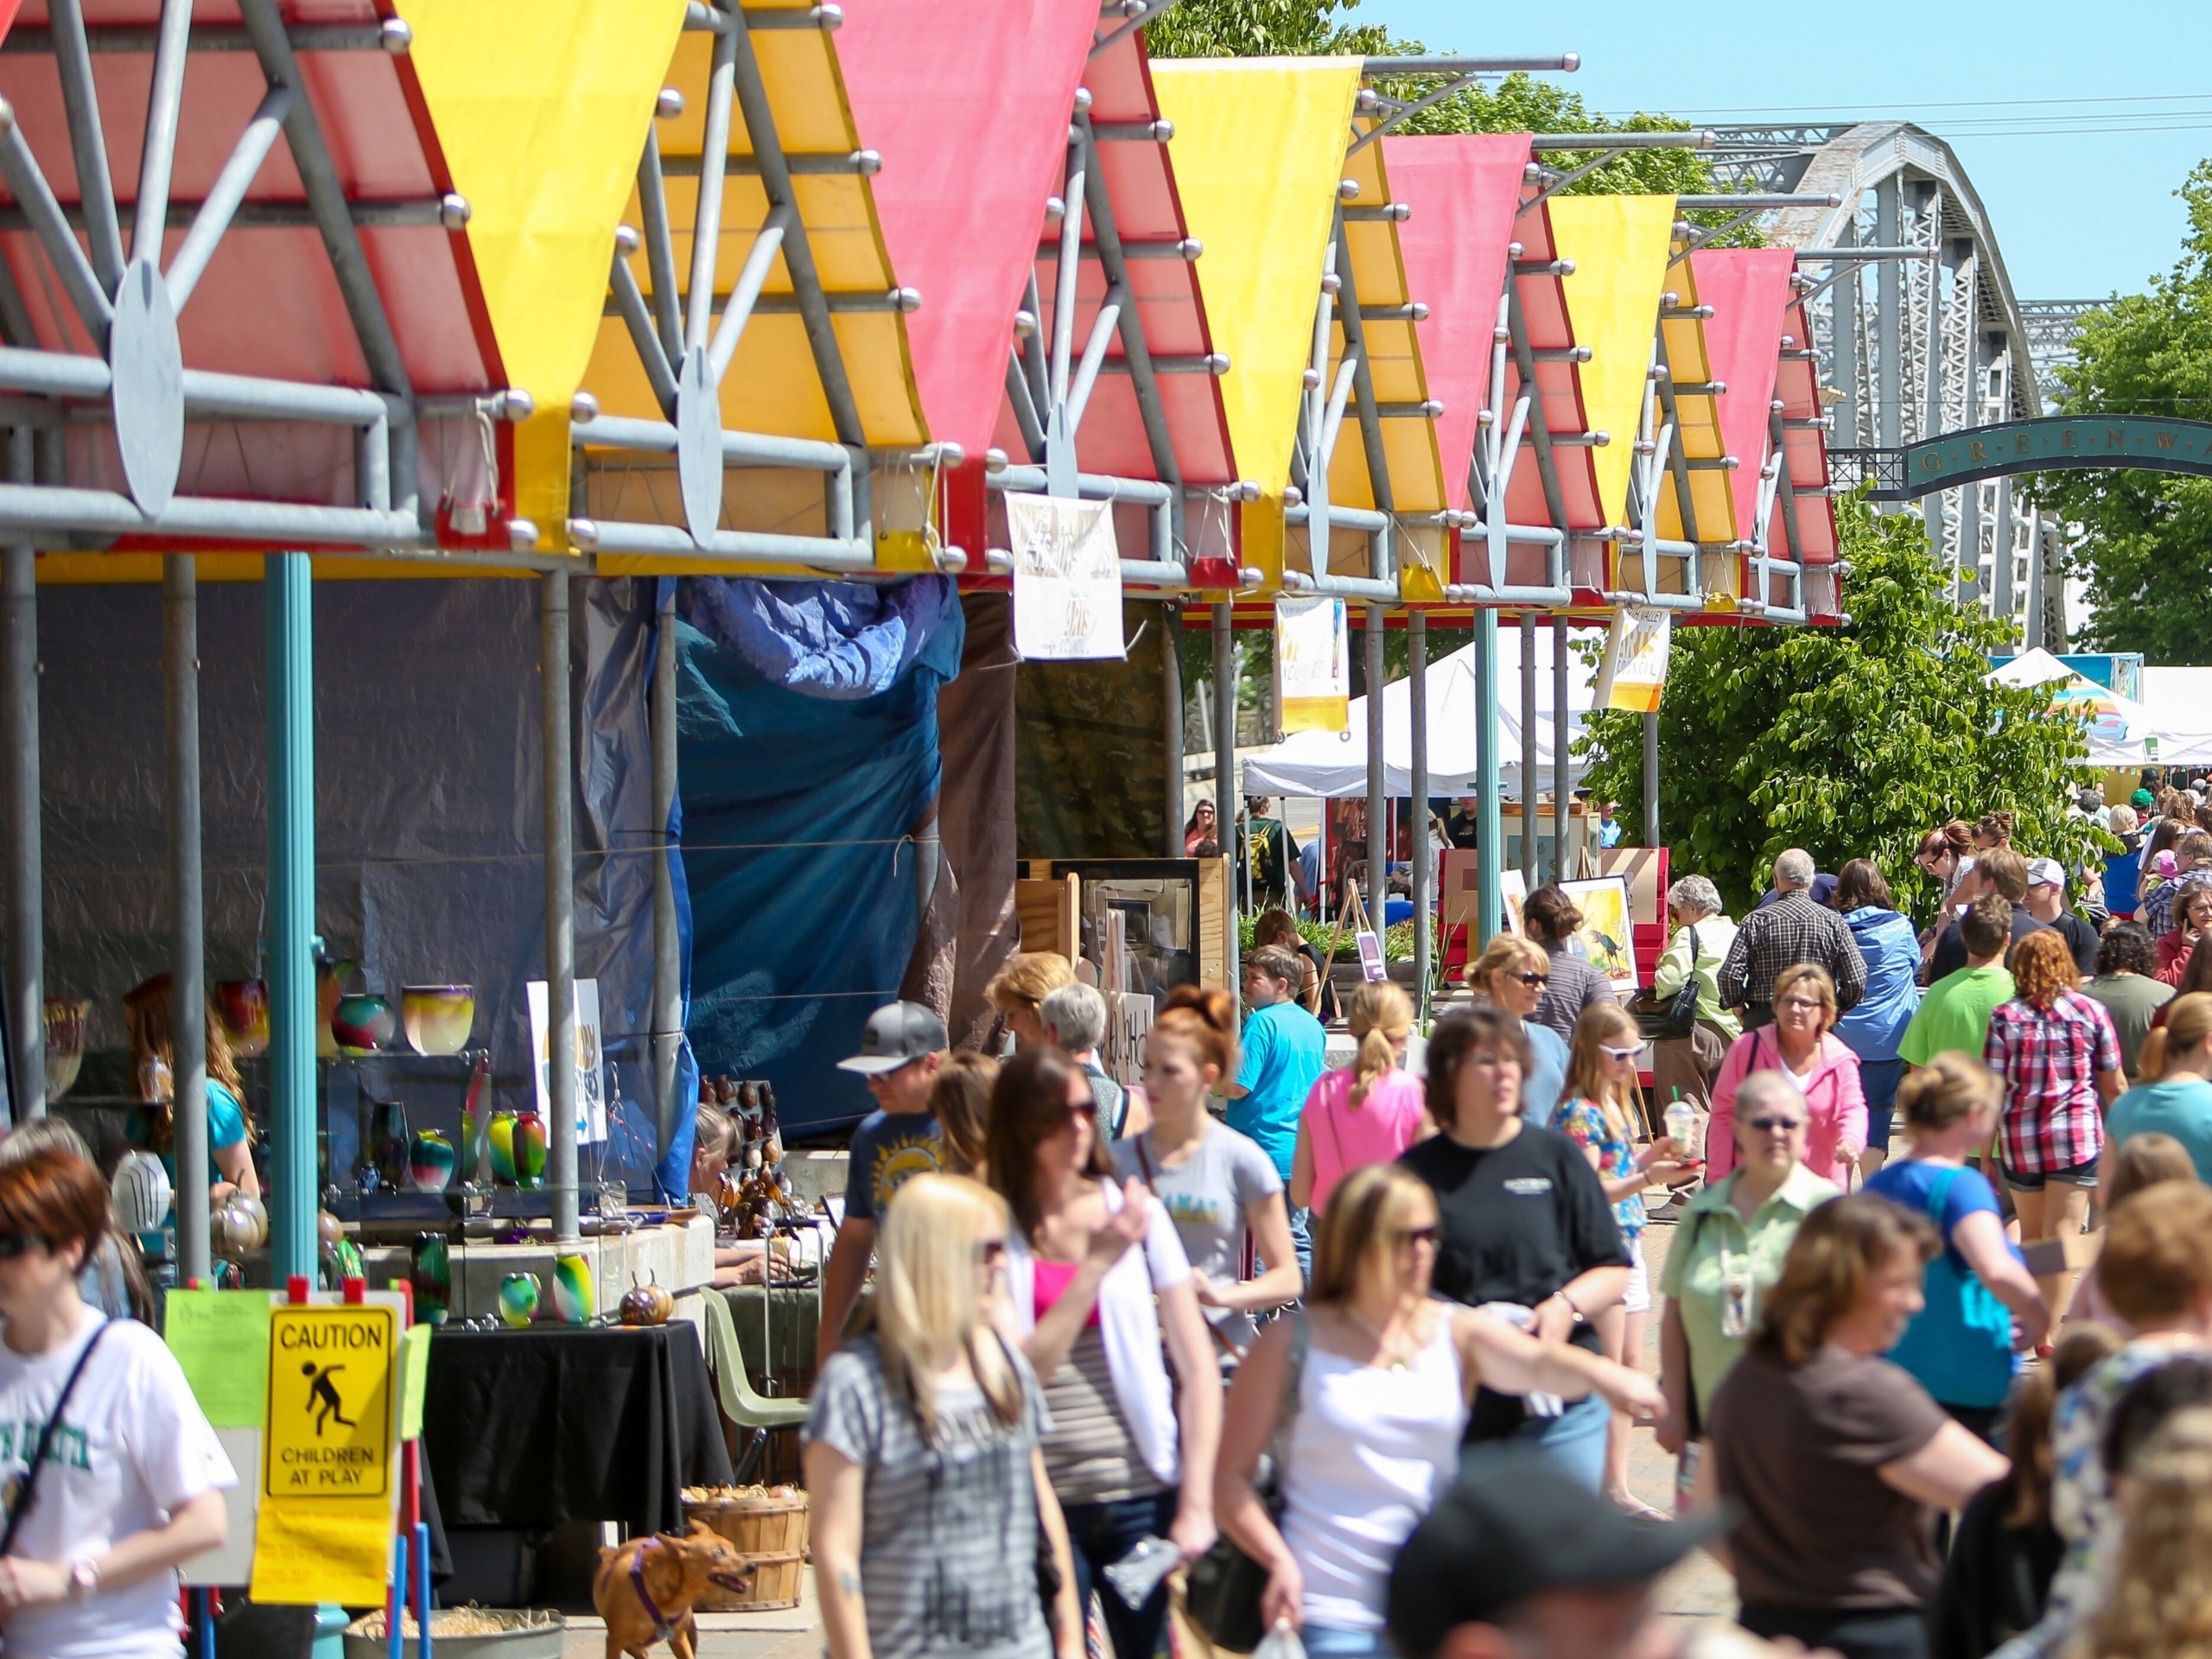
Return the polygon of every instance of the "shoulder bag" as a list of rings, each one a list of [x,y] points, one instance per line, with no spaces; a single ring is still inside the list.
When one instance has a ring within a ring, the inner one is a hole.
[[[25,1473],[12,1503],[8,1508],[4,1529],[0,1530],[0,1556],[11,1555],[21,1528],[35,1501],[39,1479],[66,1408],[89,1361],[109,1325],[105,1322],[92,1333],[66,1379],[51,1414],[40,1431]]]
[[[1688,1039],[1695,1031],[1701,991],[1698,966],[1699,949],[1695,927],[1689,926],[1690,965],[1683,984],[1664,1005],[1648,999],[1632,1011],[1638,1022],[1641,1035],[1650,1040],[1673,1040]]]
[[[1188,1568],[1185,1609],[1191,1620],[1215,1647],[1236,1653],[1252,1653],[1267,1632],[1261,1614],[1261,1600],[1269,1577],[1268,1569],[1245,1554],[1224,1530],[1208,1552]],[[1308,1339],[1308,1329],[1304,1309],[1294,1306],[1285,1313],[1293,1326],[1276,1434],[1255,1488],[1271,1518],[1279,1527],[1282,1511],[1282,1452],[1297,1411]]]
[[[1943,1247],[1926,1266],[1923,1281],[1924,1306],[1887,1357],[1910,1373],[1939,1403],[1967,1407],[2001,1406],[2010,1392],[2014,1373],[2012,1314],[1971,1269],[1954,1261],[1955,1250],[1942,1223],[1948,1193],[1963,1170],[1945,1170],[1931,1185],[1924,1209],[1942,1238]]]

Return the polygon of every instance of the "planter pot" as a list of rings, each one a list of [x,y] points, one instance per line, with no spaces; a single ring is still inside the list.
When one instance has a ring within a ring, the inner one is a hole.
[[[467,1608],[434,1611],[431,1616],[432,1644],[442,1659],[562,1659],[565,1633],[565,1618],[551,1610],[493,1610]],[[345,1659],[389,1659],[390,1649],[382,1611],[371,1613],[346,1628],[343,1637]],[[403,1639],[411,1647],[416,1639],[414,1622],[409,1618],[402,1623]],[[494,1623],[500,1628],[486,1630],[480,1627]],[[448,1625],[460,1628],[449,1633]]]

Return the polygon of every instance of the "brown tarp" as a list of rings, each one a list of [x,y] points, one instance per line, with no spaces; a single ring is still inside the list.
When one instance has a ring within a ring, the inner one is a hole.
[[[1022,664],[1014,677],[1016,772],[1014,798],[1020,858],[1095,859],[1159,856],[1165,844],[1166,739],[1163,609],[1157,603],[1125,602],[1126,661]]]

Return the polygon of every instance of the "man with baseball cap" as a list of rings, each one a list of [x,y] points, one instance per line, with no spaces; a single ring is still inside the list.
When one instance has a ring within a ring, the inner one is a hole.
[[[940,1130],[929,1109],[929,1098],[949,1046],[945,1025],[931,1009],[916,1002],[895,1001],[877,1009],[866,1024],[859,1053],[837,1062],[839,1069],[861,1075],[879,1109],[863,1119],[852,1135],[844,1216],[823,1273],[820,1324],[817,1332],[817,1370],[837,1347],[871,1263],[879,1217],[904,1179],[939,1167]]]
[[[2064,867],[2055,858],[2039,857],[2029,861],[2025,905],[2030,914],[2063,936],[2084,979],[2094,976],[2101,935],[2087,919],[2066,908],[2067,874]]]
[[[1673,1651],[1678,1638],[1657,1617],[1651,1594],[1656,1579],[1719,1528],[1720,1513],[1710,1510],[1665,1525],[1635,1521],[1537,1455],[1522,1453],[1479,1461],[1440,1500],[1411,1535],[1397,1558],[1389,1588],[1388,1629],[1400,1659],[1656,1659]]]

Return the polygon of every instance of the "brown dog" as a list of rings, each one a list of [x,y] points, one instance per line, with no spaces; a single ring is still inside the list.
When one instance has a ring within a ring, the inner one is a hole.
[[[660,1534],[601,1550],[601,1564],[594,1578],[593,1600],[607,1627],[606,1659],[626,1654],[641,1659],[653,1642],[666,1639],[676,1659],[694,1659],[696,1630],[691,1608],[709,1585],[737,1595],[752,1589],[758,1565],[746,1560],[726,1538],[696,1519],[685,1535]]]

